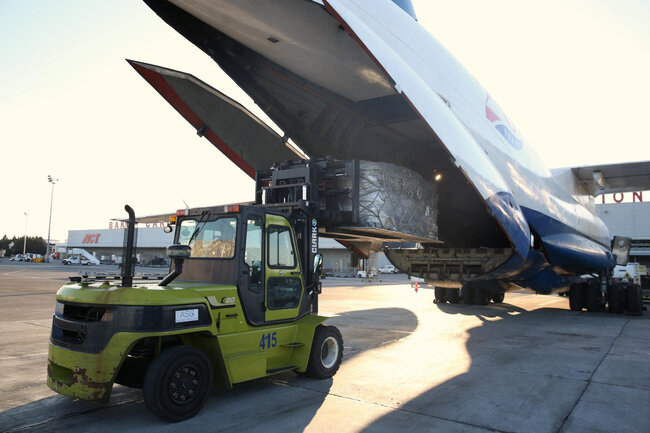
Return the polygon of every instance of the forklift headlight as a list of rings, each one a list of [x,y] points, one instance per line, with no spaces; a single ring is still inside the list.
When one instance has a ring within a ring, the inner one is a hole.
[[[62,316],[64,312],[64,304],[60,302],[57,301],[55,307],[55,314],[59,316]]]

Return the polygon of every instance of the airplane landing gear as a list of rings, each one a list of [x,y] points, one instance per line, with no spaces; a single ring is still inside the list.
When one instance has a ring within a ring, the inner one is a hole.
[[[610,313],[619,314],[623,313],[622,292],[625,288],[623,284],[614,284],[608,291],[608,304]]]
[[[488,290],[478,287],[480,288],[475,288],[474,293],[474,303],[478,305],[486,305],[490,302],[491,298],[491,292]]]
[[[493,302],[497,304],[502,303],[503,303],[505,295],[505,293],[499,293],[493,292],[491,297]]]
[[[569,299],[570,307],[571,311],[581,311],[584,307],[586,295],[586,286],[580,283],[571,285],[569,293]]]
[[[474,288],[471,283],[465,283],[462,287],[461,292],[462,300],[464,304],[469,305],[473,305],[474,303]]]
[[[446,289],[443,287],[437,287],[437,285],[434,289],[434,296],[435,294],[434,302],[435,304],[448,302],[447,301]]]
[[[627,315],[641,315],[643,307],[642,305],[643,299],[642,301],[641,287],[636,284],[632,284],[627,286]]]
[[[461,299],[460,294],[460,289],[454,288],[447,288],[446,291],[446,297],[450,304],[455,304],[459,303]]]
[[[451,304],[456,304],[460,302],[461,298],[460,293],[460,289],[448,287],[447,288],[441,287],[435,287],[434,292],[435,297],[433,302],[436,304],[448,302]]]
[[[571,285],[569,293],[570,310],[575,311],[581,311],[585,309],[590,312],[598,312],[603,311],[606,304],[610,313],[619,314],[624,311],[629,315],[641,315],[643,306],[640,286],[636,284],[622,283],[610,284],[607,289],[607,296],[603,298],[600,288],[600,284],[598,280],[594,278],[583,282]]]
[[[435,293],[434,304],[448,302],[451,304],[462,302],[467,305],[487,305],[491,300],[495,303],[502,303],[504,299],[505,294],[501,292],[495,292],[487,288],[480,287],[476,287],[471,283],[464,283],[461,289],[453,288],[435,288]]]
[[[592,312],[598,312],[603,310],[605,306],[605,298],[604,300],[601,293],[599,281],[595,279],[587,280],[586,289],[586,305],[587,311]]]

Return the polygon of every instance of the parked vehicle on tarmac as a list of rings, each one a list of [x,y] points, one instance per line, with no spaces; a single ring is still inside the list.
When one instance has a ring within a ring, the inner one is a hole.
[[[396,273],[396,268],[392,265],[390,263],[379,268],[379,270],[378,270],[380,274],[391,274]]]
[[[84,258],[77,256],[72,256],[70,257],[62,260],[62,264],[67,265],[76,265],[74,264],[83,265],[90,265],[91,263],[90,261]]]
[[[10,258],[9,261],[28,262],[30,262],[32,258],[27,255],[17,254]]]

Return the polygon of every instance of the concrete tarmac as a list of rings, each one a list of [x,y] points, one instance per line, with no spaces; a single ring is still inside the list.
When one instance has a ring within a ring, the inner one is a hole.
[[[639,317],[570,311],[567,298],[519,293],[507,294],[505,304],[482,306],[432,304],[433,290],[423,287],[416,293],[403,275],[384,276],[381,283],[346,279],[326,278],[320,302],[320,312],[339,315],[328,322],[339,326],[346,344],[341,370],[330,380],[316,381],[289,372],[235,386],[233,390],[214,389],[205,407],[196,417],[178,424],[165,423],[146,411],[141,391],[115,386],[109,404],[99,405],[64,397],[50,391],[45,384],[47,348],[56,290],[80,269],[53,264],[0,262],[0,372],[0,432],[159,432],[183,430],[197,432],[245,431],[256,432],[431,432],[650,432],[650,314]]]

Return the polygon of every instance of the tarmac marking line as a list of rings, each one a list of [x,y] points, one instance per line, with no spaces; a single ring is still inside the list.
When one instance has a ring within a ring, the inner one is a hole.
[[[405,334],[412,334],[415,332],[413,331],[403,331],[394,329],[390,329],[377,327],[371,327],[367,326],[362,329],[374,330],[392,333]]]
[[[592,381],[592,383],[603,385],[612,386],[612,387],[629,388],[647,392],[650,390],[646,387],[642,387],[634,385],[627,385],[615,384],[606,382],[596,381]]]
[[[48,328],[48,329],[52,326],[49,323],[46,325],[41,324],[32,322],[31,321],[27,321],[23,323],[26,323],[35,326],[39,327]]]
[[[15,297],[28,296],[47,295],[56,294],[56,291],[51,291],[49,292],[40,292],[32,293],[12,294],[4,294],[0,295],[0,298],[5,297]]]
[[[15,271],[14,271],[1,274],[6,276],[8,275],[11,275],[17,273],[24,272],[28,269],[23,269]]]
[[[563,299],[558,297],[557,299],[552,299],[554,300],[549,301],[539,304],[539,306],[543,306],[551,304],[556,303],[563,300]]]
[[[13,277],[17,277],[29,279],[42,279],[51,280],[54,278],[49,277],[31,276],[16,276],[8,274],[2,274],[5,276]],[[66,281],[65,280],[65,279],[58,278],[58,280]]]

